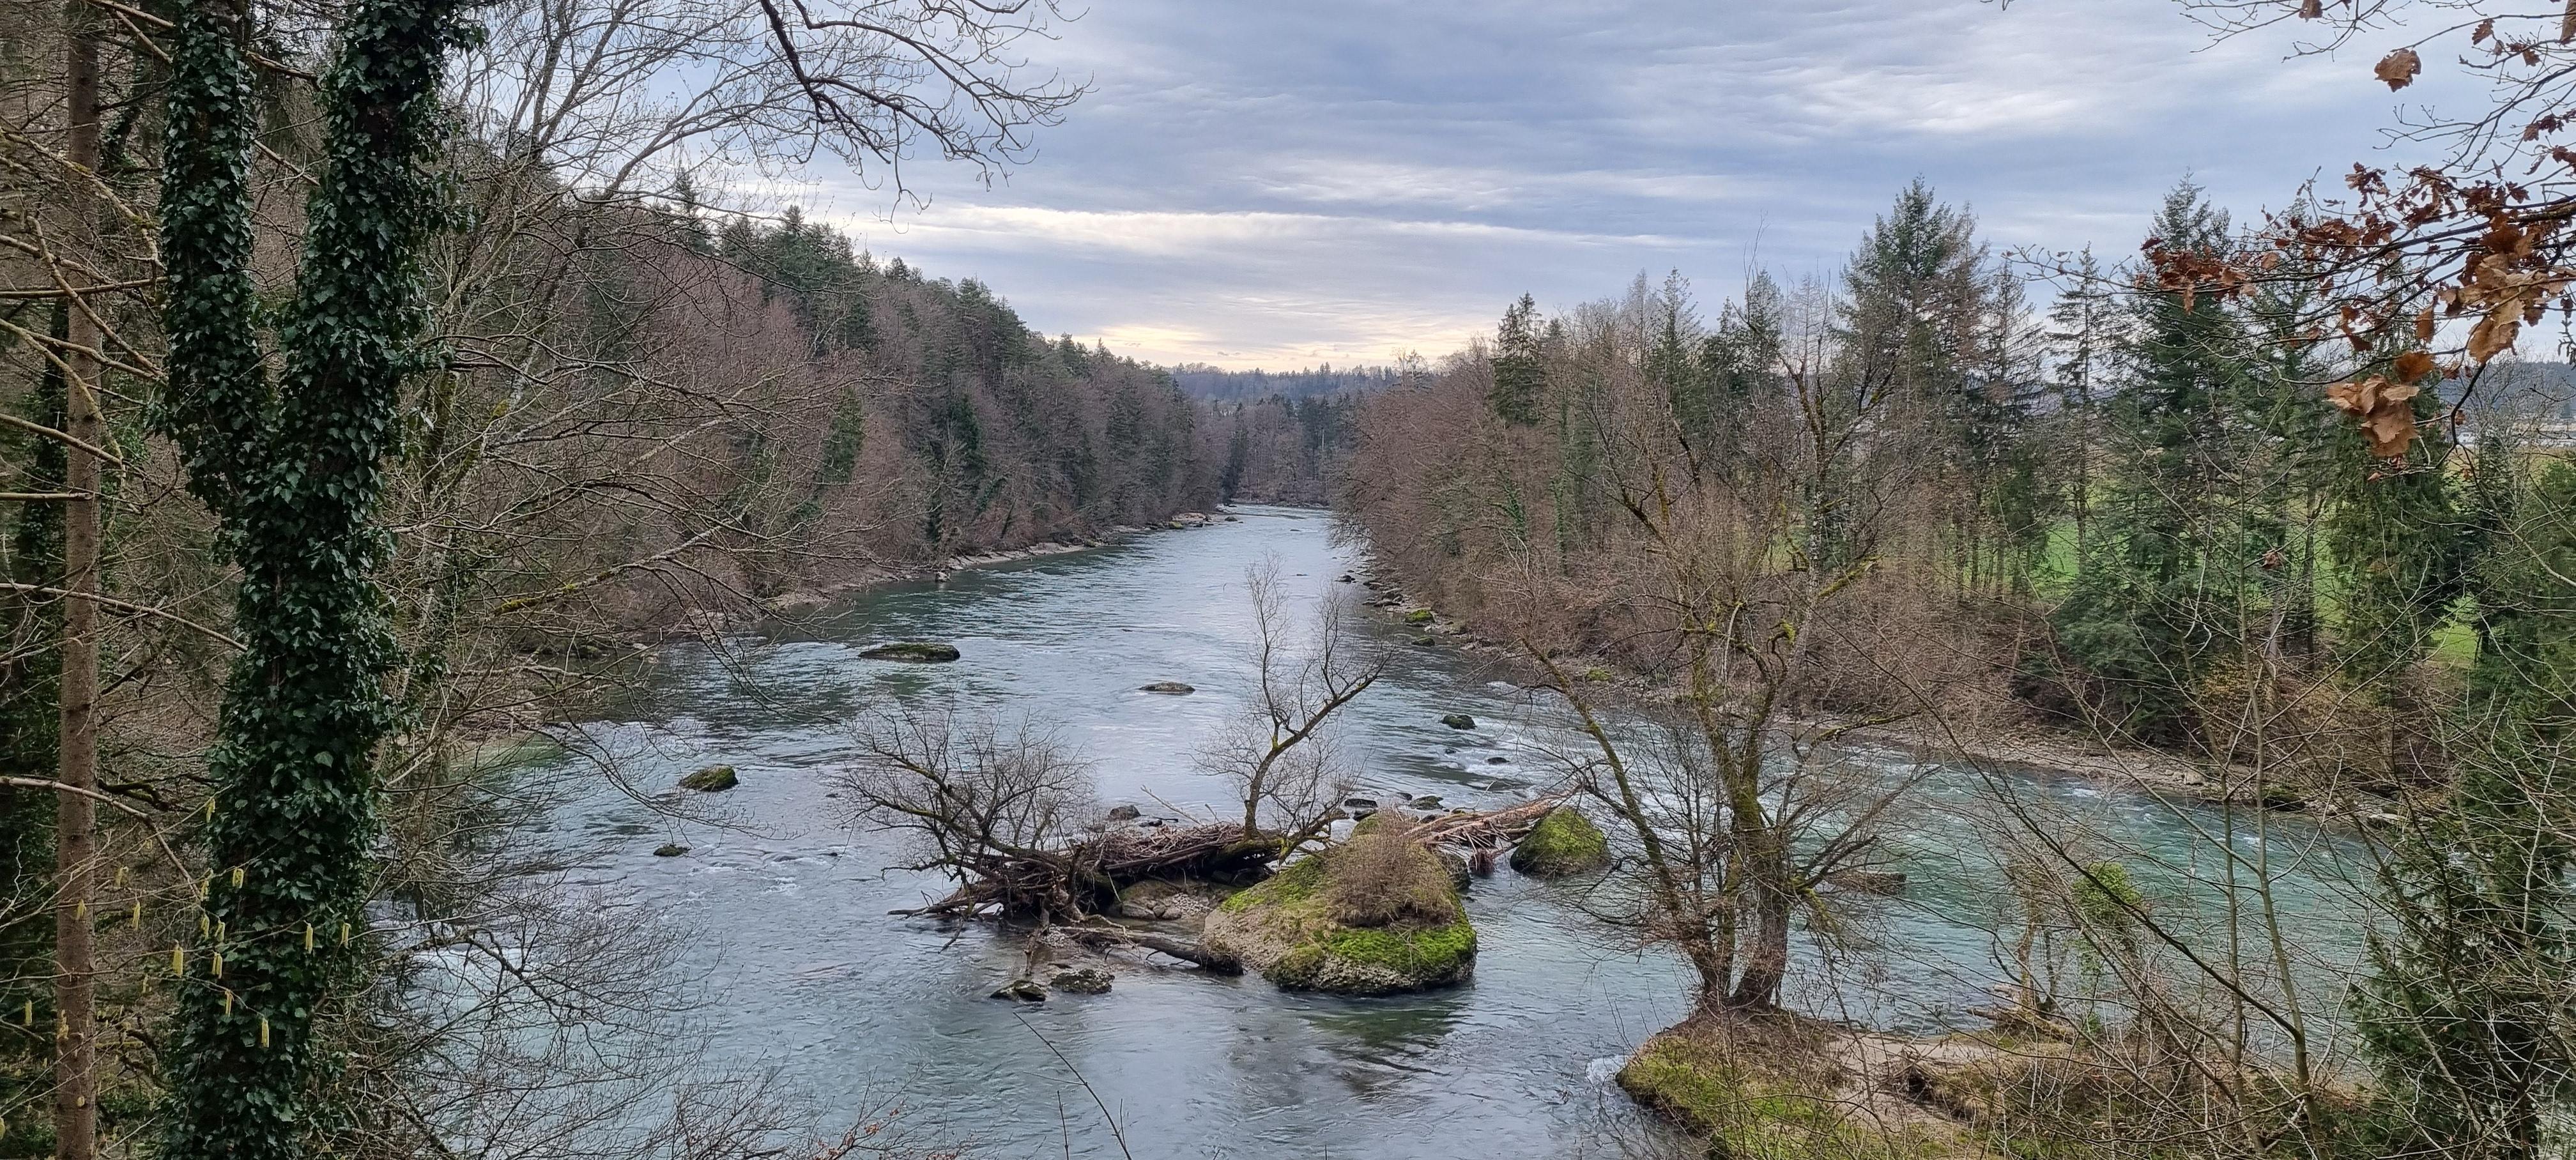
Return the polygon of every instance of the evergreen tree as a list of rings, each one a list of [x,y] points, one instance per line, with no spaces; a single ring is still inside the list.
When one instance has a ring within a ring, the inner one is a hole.
[[[1527,426],[1538,422],[1545,385],[1534,299],[1526,293],[1506,310],[1498,331],[1496,350],[1491,360],[1493,383],[1490,401],[1496,414],[1514,425]]]
[[[2237,407],[2254,389],[2255,373],[2243,318],[2236,307],[2209,294],[2136,293],[2116,357],[2121,378],[2104,407],[2104,469],[2090,536],[2070,594],[2051,614],[2061,648],[2089,689],[2090,699],[2122,729],[2146,741],[2179,742],[2187,738],[2200,683],[2220,661],[2236,654],[2261,558],[2278,541],[2249,526],[2227,498],[2239,443]],[[2168,196],[2153,229],[2167,247],[2218,248],[2228,241],[2228,220],[2187,183]]]

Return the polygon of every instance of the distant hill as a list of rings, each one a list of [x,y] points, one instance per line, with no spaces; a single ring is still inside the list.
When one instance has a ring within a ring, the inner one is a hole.
[[[1389,367],[1361,367],[1339,368],[1326,364],[1310,369],[1276,372],[1264,370],[1231,371],[1193,362],[1170,368],[1173,381],[1188,395],[1213,401],[1245,401],[1271,398],[1300,399],[1326,395],[1375,391],[1398,382],[1399,372]]]

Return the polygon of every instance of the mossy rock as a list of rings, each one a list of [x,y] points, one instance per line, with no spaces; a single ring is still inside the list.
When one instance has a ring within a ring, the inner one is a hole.
[[[1476,726],[1476,721],[1472,716],[1462,713],[1452,713],[1443,716],[1440,721],[1445,725],[1456,730],[1473,730]]]
[[[1593,873],[1604,869],[1611,863],[1606,835],[1577,809],[1569,806],[1553,810],[1515,846],[1509,862],[1515,871],[1536,877],[1557,877]]]
[[[958,661],[962,655],[955,646],[936,642],[905,641],[889,643],[864,650],[859,654],[863,659],[917,663],[945,663]]]
[[[1406,613],[1404,620],[1406,624],[1423,624],[1431,622],[1435,617],[1435,613],[1428,609],[1416,609]]]
[[[1207,920],[1202,941],[1208,949],[1232,955],[1283,989],[1351,995],[1384,995],[1455,985],[1470,978],[1477,949],[1477,934],[1466,916],[1446,867],[1432,851],[1398,837],[1378,839],[1402,844],[1407,885],[1440,902],[1435,916],[1413,915],[1379,926],[1351,926],[1337,916],[1337,856],[1352,848],[1350,843],[1296,862],[1264,882],[1229,897]]]
[[[679,783],[680,788],[693,791],[711,793],[729,790],[738,786],[738,778],[734,766],[718,764],[705,767],[683,778]]]
[[[654,852],[655,857],[678,857],[690,853],[690,847],[674,843],[659,846]]]

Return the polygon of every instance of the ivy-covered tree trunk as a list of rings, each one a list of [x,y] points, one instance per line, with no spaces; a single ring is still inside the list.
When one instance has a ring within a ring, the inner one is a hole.
[[[206,942],[190,961],[168,1068],[172,1103],[165,1154],[173,1160],[299,1158],[333,1133],[337,1115],[316,1096],[334,1062],[314,1034],[315,1017],[360,977],[358,942],[376,827],[374,751],[395,717],[384,681],[393,653],[374,573],[387,552],[374,515],[398,432],[399,385],[417,366],[419,255],[442,205],[423,165],[436,141],[436,90],[446,50],[461,39],[456,0],[361,0],[348,11],[322,94],[326,157],[309,208],[296,300],[280,333],[285,369],[272,390],[260,367],[250,275],[246,161],[257,118],[231,12],[197,0],[183,8],[174,56],[162,245],[169,276],[170,387],[161,422],[180,443],[191,489],[216,512],[241,575],[234,633],[241,641],[208,760],[216,794],[207,822]]]

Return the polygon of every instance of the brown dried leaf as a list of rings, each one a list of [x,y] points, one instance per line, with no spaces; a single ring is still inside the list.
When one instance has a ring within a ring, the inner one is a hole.
[[[2392,374],[2398,383],[2413,383],[2426,377],[2434,370],[2435,358],[2427,351],[2406,351],[2393,361]]]
[[[2371,453],[2382,458],[2396,458],[2404,455],[2418,432],[2411,410],[2400,407],[2381,411],[2365,421],[2362,431]]]
[[[2400,48],[2386,55],[2374,68],[2374,76],[2388,84],[2392,91],[2404,88],[2411,83],[2421,70],[2421,58],[2412,48]]]
[[[2482,364],[2512,347],[2516,341],[2521,324],[2518,300],[2509,300],[2485,314],[2472,330],[2467,343],[2467,352],[2472,359]]]
[[[2435,328],[2435,312],[2433,307],[2428,305],[2415,319],[2415,338],[2418,343],[2428,343],[2433,339]]]
[[[2576,40],[2576,0],[2569,0],[2562,21],[2559,40],[2563,44]]]
[[[2322,17],[2322,0],[2304,0],[2299,11],[2299,17],[2304,20],[2314,20]]]

